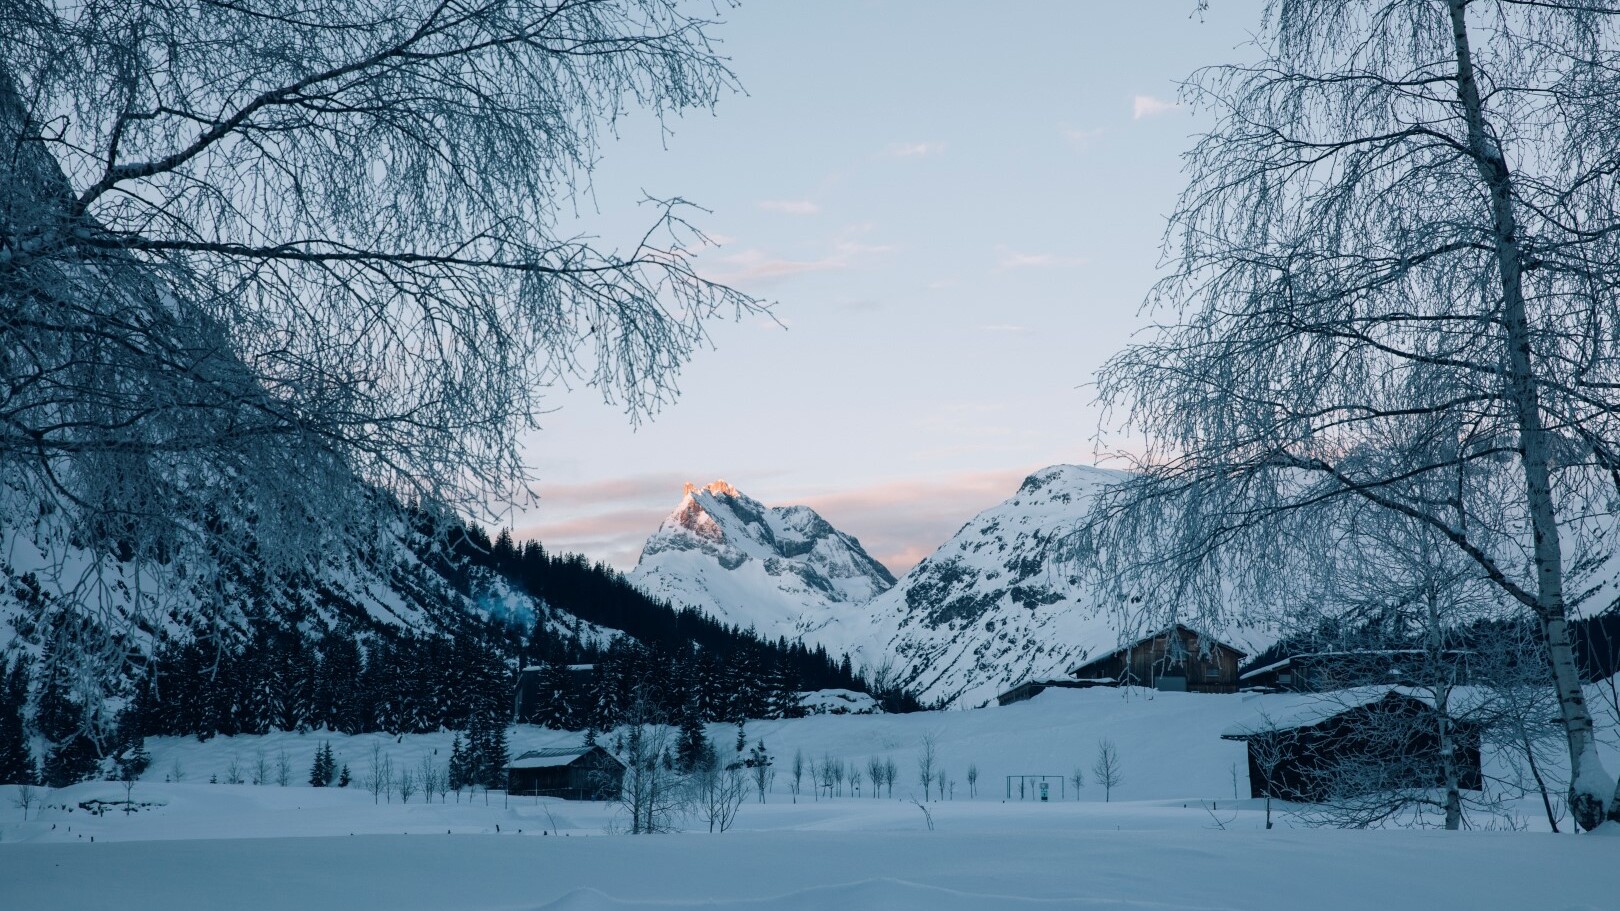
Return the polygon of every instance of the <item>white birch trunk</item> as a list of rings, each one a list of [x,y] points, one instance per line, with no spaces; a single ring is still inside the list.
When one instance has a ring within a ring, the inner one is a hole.
[[[1550,664],[1571,760],[1570,806],[1574,820],[1587,831],[1613,817],[1617,783],[1603,770],[1595,749],[1592,719],[1581,688],[1569,634],[1564,592],[1561,544],[1550,478],[1550,439],[1543,423],[1533,371],[1530,335],[1522,281],[1522,254],[1513,199],[1513,178],[1499,144],[1486,127],[1484,107],[1475,75],[1466,18],[1467,0],[1447,0],[1457,58],[1457,89],[1467,126],[1469,147],[1490,196],[1493,238],[1502,294],[1502,319],[1506,349],[1504,389],[1515,412],[1534,542],[1533,554],[1537,585],[1535,606]]]

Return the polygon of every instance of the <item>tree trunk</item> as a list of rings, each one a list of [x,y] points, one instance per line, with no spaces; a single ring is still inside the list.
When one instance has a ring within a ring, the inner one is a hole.
[[[1515,413],[1533,535],[1537,592],[1535,609],[1543,635],[1570,754],[1570,806],[1573,819],[1587,831],[1616,816],[1615,798],[1617,783],[1605,772],[1596,753],[1592,720],[1577,673],[1569,634],[1563,586],[1562,555],[1550,475],[1550,435],[1542,423],[1538,393],[1533,373],[1531,343],[1522,280],[1522,252],[1514,208],[1512,176],[1500,145],[1486,127],[1484,108],[1474,72],[1466,20],[1466,0],[1447,0],[1457,56],[1457,92],[1467,126],[1469,148],[1490,196],[1493,240],[1502,296],[1502,322],[1506,347],[1505,394]]]
[[[1461,828],[1462,812],[1459,774],[1452,720],[1449,714],[1449,700],[1455,680],[1450,679],[1450,670],[1445,663],[1444,640],[1441,629],[1437,591],[1432,584],[1426,586],[1427,615],[1427,661],[1430,674],[1435,675],[1433,688],[1442,778],[1445,789],[1444,803],[1445,829],[1455,831]]]

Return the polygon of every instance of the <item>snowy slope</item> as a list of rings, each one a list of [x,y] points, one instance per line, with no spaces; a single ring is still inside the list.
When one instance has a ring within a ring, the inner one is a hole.
[[[397,771],[447,761],[451,733],[393,736],[278,733],[257,737],[153,738],[154,763],[130,794],[140,811],[93,816],[78,804],[126,797],[119,782],[88,782],[45,794],[25,823],[12,787],[0,787],[0,906],[11,909],[118,908],[127,911],[210,909],[571,909],[670,909],[907,911],[1281,909],[1420,911],[1455,908],[1596,909],[1613,907],[1614,837],[1549,835],[1537,797],[1514,787],[1516,772],[1492,752],[1484,759],[1506,816],[1471,818],[1472,832],[1307,829],[1287,806],[1277,806],[1277,829],[1265,830],[1263,802],[1231,795],[1248,792],[1240,745],[1218,738],[1221,728],[1263,712],[1284,715],[1312,697],[1178,694],[1135,690],[1052,691],[1008,708],[899,715],[827,716],[747,723],[749,741],[765,740],[777,773],[763,803],[748,795],[730,832],[710,834],[701,819],[688,819],[681,834],[647,837],[609,834],[624,818],[615,805],[479,793],[432,800],[374,797],[361,786],[375,751]],[[894,760],[901,774],[892,794],[824,797],[790,793],[792,759],[797,754],[863,768],[870,757]],[[312,789],[301,782],[315,749],[327,740],[358,778],[351,788]],[[261,756],[273,765],[285,751],[295,769],[290,787],[207,784],[234,764],[252,771]],[[1047,802],[1007,797],[1006,775],[1069,776],[1078,767],[1088,780]],[[918,808],[917,757],[929,737],[955,796]],[[1117,744],[1125,777],[1107,802],[1089,767],[1101,738]],[[513,752],[577,741],[579,734],[521,726],[512,731]],[[736,728],[712,724],[710,738],[727,745]],[[970,764],[979,770],[976,798],[965,783]]]
[[[1097,491],[1125,476],[1121,473],[1087,466],[1057,465],[1032,473],[1010,499],[977,515],[935,552],[856,615],[847,615],[820,635],[830,649],[846,650],[871,669],[890,661],[898,681],[924,698],[962,707],[976,706],[1025,679],[1061,675],[1073,665],[1106,653],[1124,642],[1154,631],[1139,613],[1098,601],[1084,580],[1064,573],[1054,549],[1080,526]],[[1268,641],[1264,635],[1245,630],[1210,630],[1213,635],[1251,653]]]
[[[818,714],[801,718],[746,721],[747,743],[764,742],[777,773],[767,792],[767,808],[752,803],[738,818],[745,829],[817,827],[862,814],[873,802],[869,780],[855,804],[849,781],[834,800],[816,800],[807,781],[798,796],[799,804],[821,803],[821,810],[788,817],[780,805],[793,802],[791,768],[796,753],[809,760],[832,759],[863,770],[872,758],[894,760],[900,773],[892,797],[905,803],[905,828],[923,821],[908,800],[923,797],[917,771],[923,744],[930,737],[951,797],[935,807],[992,804],[1008,799],[1007,777],[1023,775],[1071,776],[1078,768],[1085,778],[1078,794],[1067,781],[1052,797],[1089,807],[1095,824],[1153,829],[1210,822],[1198,800],[1227,801],[1248,793],[1245,746],[1220,736],[1234,727],[1341,705],[1340,697],[1315,694],[1166,694],[1143,688],[1051,690],[1014,705],[973,710],[882,714]],[[362,794],[374,754],[397,771],[447,762],[455,732],[346,735],[315,731],[231,736],[146,738],[153,761],[131,793],[134,800],[158,798],[178,774],[181,784],[204,789],[193,799],[262,804],[264,812],[319,806],[320,791],[305,782],[316,749],[330,742],[338,763],[350,767],[356,782],[343,796]],[[413,820],[420,794],[403,817],[371,816],[373,796],[363,792],[364,813],[285,815],[250,826],[235,818],[206,819],[178,801],[127,820],[111,817],[94,823],[99,839],[235,838],[274,835],[443,831],[442,816]],[[1490,740],[1482,757],[1485,774],[1523,826],[1546,829],[1546,820],[1518,748]],[[510,753],[580,744],[583,733],[516,724],[509,733]],[[75,840],[74,836],[47,827],[22,829],[6,788],[0,788],[0,842]],[[1620,766],[1620,722],[1595,685],[1589,691],[1597,718],[1600,752],[1606,767]],[[213,776],[225,782],[233,765],[251,781],[262,758],[270,775],[284,752],[293,770],[289,787],[206,784]],[[614,808],[564,801],[554,815],[586,817],[560,827],[577,835],[602,833]],[[1123,778],[1106,798],[1091,769],[1102,739],[1115,743],[1124,769]],[[58,803],[68,796],[123,800],[120,782],[87,782],[51,792]],[[1538,754],[1556,792],[1568,773],[1559,743]],[[735,742],[735,724],[708,724],[707,736],[725,751]],[[612,750],[624,729],[599,733],[597,741]],[[968,768],[978,770],[977,795],[969,795]],[[93,822],[73,813],[75,832]],[[1027,828],[1041,824],[1009,817],[1005,822]],[[535,805],[533,798],[513,799],[511,805]],[[1255,809],[1245,796],[1237,806]]]
[[[767,507],[722,480],[701,488],[688,485],[680,503],[645,544],[637,565],[627,578],[646,594],[678,606],[694,607],[728,623],[757,630],[764,637],[815,640],[822,629],[895,584],[891,572],[867,554],[856,539],[836,529],[807,506]]]
[[[57,513],[37,518],[38,510],[0,512],[0,665],[19,653],[39,656],[53,629],[60,629],[59,658],[75,662],[81,678],[104,694],[119,692],[128,669],[124,653],[149,654],[158,643],[219,634],[228,642],[245,640],[251,623],[269,620],[293,625],[313,636],[338,628],[359,638],[400,634],[457,636],[488,619],[527,629],[539,625],[560,638],[603,644],[623,634],[582,620],[562,608],[517,590],[504,576],[480,566],[450,566],[400,508],[382,519],[374,537],[365,542],[337,541],[283,577],[271,579],[246,546],[210,564],[186,554],[167,564],[149,563],[137,572],[136,564],[95,556],[76,543]]]

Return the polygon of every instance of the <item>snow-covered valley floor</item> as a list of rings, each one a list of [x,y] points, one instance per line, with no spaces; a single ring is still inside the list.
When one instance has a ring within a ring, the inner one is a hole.
[[[711,835],[699,820],[668,836],[611,835],[618,812],[606,804],[492,795],[376,804],[363,788],[315,789],[302,785],[315,749],[325,740],[362,780],[375,743],[399,767],[447,752],[449,735],[330,737],[317,733],[149,742],[155,762],[130,795],[144,810],[95,816],[77,805],[94,799],[123,800],[123,785],[99,781],[50,792],[23,823],[14,788],[0,788],[0,908],[177,911],[184,909],[532,909],[699,908],[754,909],[1248,909],[1527,909],[1567,911],[1620,908],[1620,838],[1525,831],[1346,831],[1306,827],[1285,814],[1270,832],[1255,801],[1233,799],[1232,763],[1242,761],[1241,745],[1218,739],[1219,730],[1258,711],[1281,712],[1297,697],[1147,696],[1116,691],[1056,691],[1008,708],[901,716],[819,717],[748,725],[749,742],[764,738],[780,769],[766,803],[744,803],[732,831]],[[894,797],[813,799],[807,787],[793,804],[788,765],[798,751],[863,765],[869,756],[893,757],[901,772]],[[1089,773],[1098,738],[1118,744],[1125,776],[1109,803],[1090,779],[1076,800],[1004,801],[1004,775]],[[929,803],[934,829],[914,803],[917,748],[931,734],[957,798]],[[271,771],[284,750],[295,769],[292,786],[208,784],[233,764],[253,775],[263,754]],[[574,739],[566,733],[519,727],[512,752]],[[1539,803],[1525,802],[1501,824],[1536,826]],[[979,766],[978,799],[967,798],[967,764]],[[716,725],[715,739],[735,738],[734,726]]]

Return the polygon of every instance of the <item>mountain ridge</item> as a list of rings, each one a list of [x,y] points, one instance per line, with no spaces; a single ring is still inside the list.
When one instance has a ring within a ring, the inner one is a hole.
[[[867,553],[856,538],[837,529],[807,505],[767,507],[723,479],[701,487],[686,483],[681,499],[643,546],[639,560],[627,577],[649,596],[702,611],[720,620],[757,631],[763,637],[799,640],[811,637],[847,607],[861,604],[895,584],[893,573]]]

